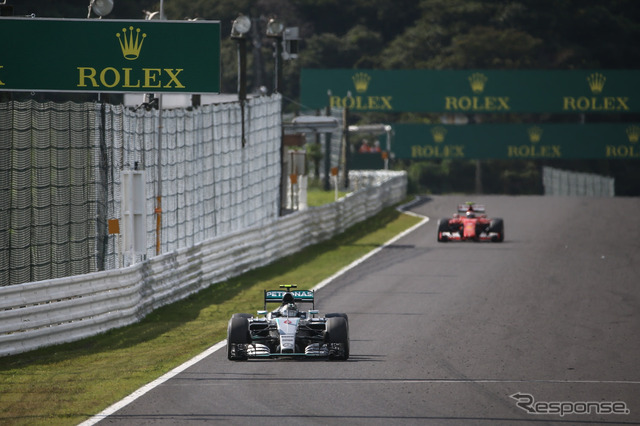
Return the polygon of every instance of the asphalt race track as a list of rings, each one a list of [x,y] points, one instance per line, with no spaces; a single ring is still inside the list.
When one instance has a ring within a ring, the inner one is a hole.
[[[430,217],[429,222],[336,279],[317,293],[320,312],[346,312],[350,318],[351,358],[345,362],[310,360],[251,360],[247,362],[228,362],[225,347],[150,391],[105,419],[99,424],[239,424],[284,425],[315,424],[383,425],[454,424],[640,424],[640,199],[479,196],[471,199],[486,205],[488,215],[505,219],[505,243],[437,243],[436,220],[452,215],[457,205],[470,197],[435,196],[413,207],[412,211]]]

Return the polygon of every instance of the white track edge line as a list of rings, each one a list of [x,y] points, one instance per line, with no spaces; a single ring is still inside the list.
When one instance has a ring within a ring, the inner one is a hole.
[[[91,426],[104,419],[126,406],[153,389],[165,382],[222,348],[226,345],[226,340],[217,343],[201,353],[153,381],[135,391],[126,397],[106,408],[106,409],[80,424],[79,426]]]

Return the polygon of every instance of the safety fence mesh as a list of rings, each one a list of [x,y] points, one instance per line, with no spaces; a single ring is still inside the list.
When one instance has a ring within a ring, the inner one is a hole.
[[[206,105],[196,109],[152,110],[139,109],[134,111],[123,106],[92,103],[66,103],[62,104],[12,101],[0,104],[0,285],[9,285],[81,274],[127,266],[142,259],[196,244],[212,237],[271,222],[278,217],[280,162],[280,97],[252,98],[245,106],[246,147],[241,144],[242,125],[240,105],[236,103]],[[120,234],[109,234],[107,222],[122,218],[123,170],[144,171],[146,251],[139,253],[124,252]],[[156,199],[161,196],[162,217],[157,245]]]
[[[0,103],[0,284],[7,285],[95,271],[96,259],[96,230],[98,190],[95,179],[98,160],[94,136],[96,117],[94,104],[65,104],[27,102]]]
[[[615,178],[588,173],[583,173],[557,169],[545,166],[542,170],[543,180],[544,194],[548,196],[576,196],[599,197],[615,197]]]

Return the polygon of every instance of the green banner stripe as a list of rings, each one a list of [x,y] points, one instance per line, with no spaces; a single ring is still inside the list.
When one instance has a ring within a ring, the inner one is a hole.
[[[525,159],[548,158],[577,159],[640,159],[640,124],[480,124],[458,125],[394,124],[393,128],[394,136],[391,150],[397,159],[424,159],[447,158],[470,159]]]
[[[336,108],[348,108],[354,111],[474,113],[625,113],[640,112],[640,72],[636,70],[578,70],[556,71],[532,70],[356,70],[334,69],[301,69],[301,103],[309,108],[320,109],[329,105]]]

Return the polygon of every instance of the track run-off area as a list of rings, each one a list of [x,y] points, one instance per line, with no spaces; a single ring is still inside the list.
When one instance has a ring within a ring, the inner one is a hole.
[[[378,425],[387,424],[640,424],[640,221],[635,217],[640,208],[640,198],[568,198],[533,196],[431,196],[409,207],[410,212],[430,219],[323,283],[315,294],[320,312],[347,312],[350,325],[351,355],[348,361],[303,360],[252,360],[240,362],[227,361],[225,342],[213,342],[210,350],[89,420],[86,424],[259,424],[263,425],[334,424]],[[506,235],[504,243],[436,242],[437,219],[452,216],[458,204],[467,201],[485,204],[489,217],[503,217]]]

